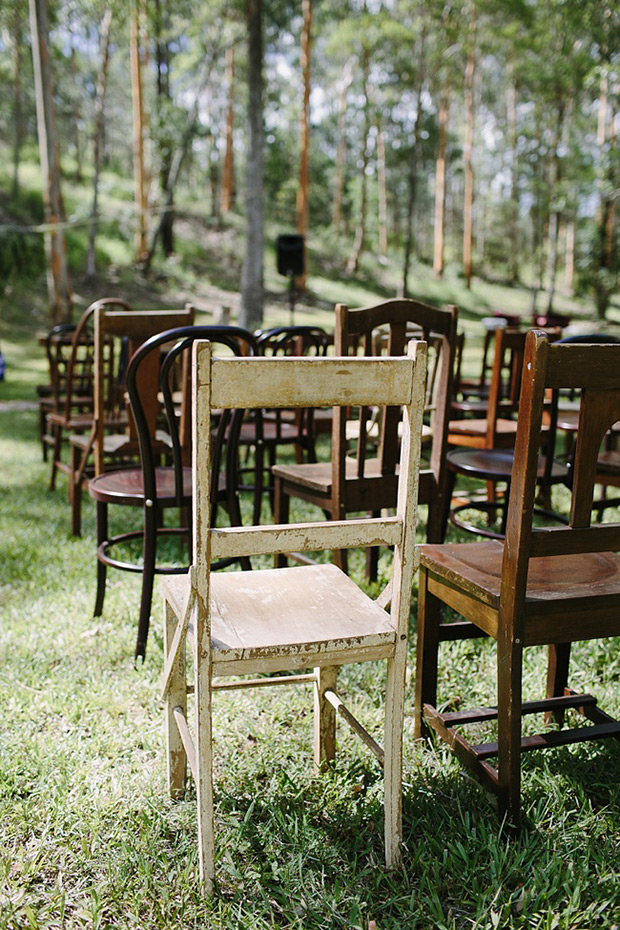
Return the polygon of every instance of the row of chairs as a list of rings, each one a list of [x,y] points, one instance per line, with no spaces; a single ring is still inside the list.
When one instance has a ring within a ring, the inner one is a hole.
[[[591,525],[596,459],[603,436],[620,416],[620,346],[552,345],[544,333],[532,331],[527,337],[505,541],[415,545],[417,481],[421,456],[426,345],[413,342],[407,357],[380,359],[217,359],[208,344],[198,343],[194,359],[194,549],[190,574],[164,579],[165,663],[163,691],[166,707],[169,788],[173,797],[183,796],[187,767],[196,781],[201,878],[210,889],[215,877],[213,794],[212,701],[218,689],[311,684],[314,691],[315,764],[320,768],[334,758],[336,716],[351,726],[383,765],[385,798],[385,855],[388,868],[401,858],[402,749],[411,586],[420,559],[415,707],[416,736],[432,728],[497,797],[505,827],[517,830],[520,817],[520,759],[524,751],[620,735],[620,724],[599,708],[593,695],[573,692],[568,685],[568,663],[572,642],[620,634],[620,524]],[[217,528],[209,524],[211,467],[206,446],[214,411],[227,407],[328,404],[338,407],[374,401],[404,410],[396,515],[293,525]],[[567,526],[534,528],[533,513],[547,390],[580,389],[580,415],[572,485],[572,504]],[[364,546],[372,548],[379,543],[395,547],[390,595],[371,600],[337,565],[312,565],[211,575],[213,559]],[[437,696],[439,643],[484,635],[497,641],[497,706],[446,712]],[[387,662],[383,745],[351,714],[338,691],[338,669],[346,663],[383,659]],[[524,702],[522,672],[524,648],[549,646],[546,698]],[[578,725],[521,736],[522,716],[539,713],[561,725],[567,712],[578,714]],[[471,744],[463,737],[463,726],[495,725],[497,739]],[[446,622],[442,604],[464,618]],[[191,728],[187,696],[193,694],[194,724]]]
[[[369,312],[338,307],[335,352],[341,357],[355,341],[366,357],[345,361],[341,358],[256,359],[228,344],[228,359],[220,358],[204,341],[217,335],[198,326],[172,335],[176,361],[195,340],[192,463],[181,462],[186,486],[169,498],[178,506],[194,506],[191,569],[165,579],[165,684],[170,790],[175,797],[183,792],[186,766],[193,770],[198,786],[199,835],[202,876],[210,884],[214,875],[210,708],[212,691],[228,684],[212,681],[212,675],[261,675],[232,683],[232,687],[311,682],[315,692],[315,761],[321,766],[334,757],[336,714],[352,725],[384,765],[386,784],[386,862],[396,864],[400,854],[400,798],[404,681],[412,576],[418,564],[414,543],[417,500],[429,504],[427,545],[422,547],[416,683],[416,733],[432,727],[498,795],[502,814],[516,827],[519,819],[519,758],[526,749],[618,734],[620,727],[599,709],[591,696],[570,693],[566,681],[571,641],[618,633],[618,526],[589,526],[598,448],[605,433],[619,417],[618,347],[552,346],[542,333],[526,336],[511,493],[506,520],[506,541],[441,545],[449,501],[446,444],[448,436],[457,310],[440,311],[417,304],[419,333],[439,349],[433,382],[433,435],[430,468],[420,469],[424,409],[430,405],[425,385],[426,349],[420,342],[410,358],[373,360],[372,331],[390,315],[389,356],[403,355],[414,302],[393,301]],[[237,493],[242,481],[237,456],[223,455],[242,433],[246,406],[291,420],[289,412],[334,407],[332,463],[314,463],[273,466],[275,526],[265,527],[215,526],[221,466]],[[573,471],[573,505],[567,526],[533,531],[531,522],[546,415],[545,391],[584,387]],[[498,708],[443,714],[436,698],[439,642],[484,634],[498,640]],[[389,661],[384,748],[349,713],[335,689],[339,665],[379,657]],[[346,549],[362,545],[373,551],[378,544],[395,547],[393,578],[390,587],[372,602],[346,574]],[[157,355],[163,404],[175,422],[189,424],[188,406],[178,415],[171,359],[161,364],[161,335],[145,343],[129,366],[128,388],[137,422],[141,401],[135,373],[148,354]],[[522,703],[520,668],[524,646],[550,643],[547,701]],[[210,575],[215,564],[234,560],[244,564],[269,551],[280,565],[294,551],[308,564],[308,551],[334,549],[337,564]],[[592,719],[594,727],[548,732],[520,740],[520,714],[541,711],[559,722],[568,708]],[[285,500],[297,496],[317,503],[332,518],[326,523],[289,526]],[[497,741],[470,747],[459,732],[462,724],[496,721]],[[191,740],[187,717],[186,641],[193,650],[196,740]],[[357,458],[353,469],[346,456],[346,413],[359,402]],[[372,406],[384,406],[378,455],[368,456]],[[442,602],[463,615],[464,621],[445,623],[439,608]],[[371,519],[345,520],[349,512],[372,513]],[[107,519],[98,517],[98,525],[106,527],[99,546],[107,549]],[[146,526],[149,509],[146,485],[142,493]],[[155,539],[160,521],[155,517],[148,536]],[[398,501],[395,518],[382,515]],[[90,485],[104,485],[105,472]]]

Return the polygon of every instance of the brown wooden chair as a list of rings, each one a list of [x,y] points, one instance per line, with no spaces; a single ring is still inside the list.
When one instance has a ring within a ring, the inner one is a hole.
[[[69,475],[72,535],[80,535],[82,489],[87,488],[90,478],[114,467],[120,468],[139,461],[139,447],[135,424],[128,415],[128,400],[126,392],[126,378],[128,361],[135,350],[149,337],[165,330],[193,324],[194,308],[172,311],[147,311],[119,310],[110,303],[101,301],[94,308],[94,417],[87,433],[72,434],[69,439],[70,449]],[[157,360],[151,359],[151,377],[156,378],[158,371]],[[161,436],[162,448],[169,447],[169,438]],[[157,410],[157,396],[152,397],[153,412]],[[143,377],[149,376],[145,367]]]
[[[48,461],[48,450],[53,441],[48,420],[50,415],[59,411],[64,404],[66,393],[66,382],[69,358],[71,351],[72,337],[76,327],[74,323],[62,323],[53,327],[47,334],[43,343],[48,364],[49,376],[49,382],[37,385],[38,405],[38,433],[42,448],[43,461]],[[91,390],[90,403],[92,409],[92,392]]]
[[[194,522],[192,566],[188,576],[165,579],[164,682],[169,787],[172,797],[182,797],[188,763],[196,782],[200,875],[210,891],[214,877],[212,698],[217,689],[308,683],[313,686],[315,714],[315,764],[320,767],[334,757],[336,712],[351,726],[383,763],[385,792],[385,855],[388,868],[397,864],[401,855],[402,730],[411,584],[415,567],[416,490],[423,411],[426,347],[422,342],[411,346],[410,357],[393,359],[290,358],[216,359],[207,343],[196,344],[194,384]],[[282,408],[375,403],[405,408],[397,515],[378,519],[213,529],[209,524],[211,476],[208,439],[213,409],[232,407]],[[268,554],[294,549],[310,550],[379,544],[394,545],[392,602],[389,614],[334,564],[211,574],[210,559]],[[345,664],[387,659],[384,748],[347,709],[336,692],[338,667]],[[186,682],[186,642],[193,653],[193,683]],[[188,690],[193,696],[194,723],[192,739],[188,723]],[[214,681],[214,676],[251,675],[250,679]]]
[[[349,513],[374,513],[395,506],[399,449],[398,427],[400,411],[387,408],[381,418],[381,433],[376,454],[368,458],[368,429],[372,424],[368,407],[362,407],[356,423],[358,439],[355,456],[348,456],[346,436],[347,422],[353,412],[340,409],[334,411],[331,462],[309,463],[298,465],[277,465],[272,469],[275,481],[275,520],[285,524],[289,518],[290,497],[297,497],[321,508],[330,519],[341,520]],[[430,466],[420,472],[419,502],[428,506],[427,537],[431,542],[443,539],[446,513],[447,473],[445,463],[445,445],[451,389],[457,317],[457,308],[439,309],[414,300],[395,299],[370,307],[352,310],[343,304],[336,306],[335,355],[348,355],[350,341],[354,339],[360,342],[364,356],[371,356],[376,349],[376,330],[382,326],[388,331],[387,352],[392,357],[406,352],[408,326],[417,325],[425,337],[436,336],[441,348],[433,424],[433,436],[430,454]],[[344,547],[334,553],[334,562],[347,571],[347,553]],[[377,552],[367,554],[369,578],[376,577]],[[278,563],[285,564],[285,557],[281,556]]]
[[[570,646],[573,641],[620,635],[620,524],[590,525],[598,451],[606,432],[620,416],[620,346],[550,345],[546,335],[533,331],[528,334],[505,540],[421,547],[415,710],[415,733],[420,736],[424,724],[433,729],[498,799],[500,816],[517,828],[520,816],[520,762],[521,752],[620,734],[620,725],[597,707],[595,699],[587,694],[574,694],[567,686]],[[581,405],[569,526],[533,528],[532,521],[546,389],[582,388]],[[497,641],[497,707],[443,712],[437,692],[438,649],[440,641],[486,634]],[[522,650],[533,645],[550,645],[546,700],[522,701]],[[541,712],[559,721],[569,707],[594,723],[592,727],[552,730],[521,738],[521,716]],[[497,726],[497,739],[471,746],[460,727],[487,721]],[[465,619],[442,624],[439,611],[444,603]]]
[[[495,329],[495,347],[486,416],[451,420],[448,429],[448,445],[458,447],[449,449],[447,456],[450,497],[453,497],[455,480],[458,476],[484,481],[486,488],[485,495],[458,492],[450,507],[449,519],[452,524],[466,531],[493,538],[502,538],[504,533],[513,457],[512,449],[515,441],[526,331],[509,328]],[[546,419],[538,472],[541,500],[550,513],[550,492],[554,485],[567,483],[569,471],[567,465],[554,457],[555,431],[549,431],[550,420]],[[501,520],[499,528],[485,527],[467,520],[462,514],[474,510],[486,512],[490,525],[500,510]],[[502,495],[498,494],[497,486],[502,483],[506,486]],[[552,338],[559,334],[559,330],[549,334]]]
[[[51,340],[47,348],[53,387],[54,409],[47,414],[47,428],[44,442],[51,450],[50,490],[55,490],[58,472],[71,475],[71,464],[63,459],[63,448],[71,434],[87,433],[91,430],[93,423],[94,393],[94,315],[97,308],[101,306],[119,311],[132,310],[131,306],[123,300],[112,298],[104,298],[93,303],[85,310],[77,325],[73,326],[70,344],[66,345],[66,336],[57,341]],[[119,423],[116,419],[109,424],[110,428],[119,429]]]
[[[139,573],[143,577],[135,656],[144,660],[149,627],[155,574],[187,573],[188,547],[182,555],[182,567],[157,564],[159,543],[174,536],[188,543],[191,531],[191,412],[189,379],[191,347],[197,339],[209,339],[215,352],[249,356],[258,354],[257,342],[249,332],[234,326],[189,326],[163,332],[148,339],[132,356],[127,373],[127,389],[140,449],[140,466],[103,472],[89,481],[89,494],[96,501],[98,570],[95,616],[102,615],[108,567]],[[216,525],[218,507],[224,508],[232,525],[241,525],[237,467],[238,453],[233,451],[231,443],[238,449],[239,427],[232,428],[227,410],[218,420],[212,437],[213,485],[210,498],[212,503],[211,524]],[[144,511],[141,529],[110,535],[108,517],[109,505],[137,507]],[[134,540],[141,541],[140,556],[134,561],[115,557],[114,549]],[[166,458],[171,462],[161,463],[161,416],[165,419],[165,432],[170,438]],[[180,510],[176,525],[164,526],[164,510]],[[222,463],[225,449],[228,468],[224,469]],[[251,568],[250,560],[243,560],[244,568]]]

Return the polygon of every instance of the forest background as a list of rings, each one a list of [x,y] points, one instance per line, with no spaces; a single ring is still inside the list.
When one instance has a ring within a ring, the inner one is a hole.
[[[70,319],[76,301],[138,280],[154,291],[165,278],[188,289],[200,278],[239,296],[239,321],[248,327],[260,326],[264,316],[265,268],[277,232],[299,232],[306,237],[308,270],[344,283],[372,277],[376,290],[420,296],[419,279],[457,279],[467,291],[473,278],[526,290],[531,311],[554,312],[559,294],[580,296],[585,314],[605,318],[618,285],[620,14],[615,3],[568,0],[367,0],[238,2],[74,0],[3,0],[0,10],[0,269],[5,317],[16,300],[26,307],[47,275],[50,320]]]

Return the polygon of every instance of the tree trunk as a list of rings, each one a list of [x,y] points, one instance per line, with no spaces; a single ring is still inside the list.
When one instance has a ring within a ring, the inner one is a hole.
[[[109,59],[110,31],[112,16],[112,9],[106,9],[101,23],[100,34],[100,60],[96,92],[95,111],[94,156],[93,201],[92,205],[87,258],[87,275],[89,279],[95,278],[96,270],[96,251],[95,246],[98,227],[98,201],[99,181],[102,163],[103,139],[105,120],[105,99]]]
[[[246,210],[247,223],[246,234],[246,248],[242,272],[240,325],[251,330],[261,326],[263,315],[264,205],[263,107],[263,53],[262,0],[246,0],[245,9],[248,43],[248,78],[249,84]]]
[[[67,270],[66,243],[62,224],[66,221],[62,197],[58,141],[55,118],[53,76],[48,38],[47,0],[30,0],[30,17],[39,147],[43,181],[43,199],[46,223],[48,227],[45,237],[48,271],[47,276],[51,315],[54,322],[71,321],[72,297]]]
[[[79,183],[83,180],[82,161],[82,150],[80,126],[81,115],[79,97],[77,91],[77,87],[74,87],[74,91],[72,99],[72,116],[76,165],[74,176],[75,182]],[[76,51],[72,44],[70,56],[70,72],[73,84],[77,86],[77,76]]]
[[[168,181],[171,169],[173,143],[171,131],[168,124],[168,104],[171,98],[170,87],[170,74],[171,54],[165,34],[167,24],[164,20],[161,0],[156,0],[154,21],[157,83],[157,97],[159,132],[159,165],[160,189],[166,204],[162,207],[160,236],[163,253],[167,257],[174,253],[174,199],[166,197],[169,189]]]
[[[404,297],[408,297],[408,280],[411,260],[416,244],[414,234],[414,220],[417,192],[417,180],[419,172],[422,117],[422,92],[424,83],[425,69],[424,55],[426,38],[426,27],[424,26],[421,32],[418,45],[416,78],[414,91],[415,99],[415,120],[413,130],[413,143],[409,157],[408,186],[408,193],[403,270],[401,293]]]
[[[447,134],[449,99],[449,90],[445,82],[441,91],[441,98],[438,117],[439,145],[436,167],[435,202],[434,247],[433,270],[437,278],[442,278],[444,267],[444,240],[446,197],[446,168]]]
[[[463,268],[466,287],[471,288],[472,269],[473,209],[473,173],[472,156],[474,125],[474,85],[475,63],[476,23],[475,9],[470,4],[469,11],[470,20],[469,29],[469,38],[467,60],[465,75],[465,96],[466,122],[464,152],[464,227],[463,250]]]
[[[21,50],[23,39],[23,25],[21,8],[19,4],[15,4],[12,27],[13,61],[13,111],[14,121],[12,198],[17,199],[19,191],[19,173],[21,154],[21,148],[24,136],[23,101],[22,70],[21,65]]]
[[[381,120],[377,116],[377,168],[378,190],[378,212],[379,234],[379,260],[387,261],[388,240],[387,223],[388,225],[387,196],[386,159],[385,139],[381,125]]]
[[[566,222],[565,253],[565,278],[566,286],[570,294],[574,295],[575,261],[575,242],[576,222],[574,217],[569,217]]]
[[[552,313],[555,294],[557,275],[558,241],[561,209],[553,203],[549,218],[548,241],[547,279],[548,290],[547,313]],[[565,109],[564,100],[559,100],[557,106],[557,117],[556,134],[553,147],[552,163],[551,196],[557,201],[559,194],[559,188],[562,177],[562,164],[560,154],[560,147],[564,125]]]
[[[134,182],[134,192],[136,219],[134,246],[136,261],[143,261],[147,250],[147,191],[144,146],[144,111],[142,81],[142,59],[140,43],[140,9],[135,1],[131,8],[130,57],[131,69],[133,145]]]
[[[235,48],[232,44],[226,51],[226,81],[228,92],[225,138],[225,153],[220,203],[221,214],[225,214],[233,210],[235,199],[234,160],[234,113],[235,91]]]
[[[301,67],[303,79],[303,98],[300,125],[300,151],[299,178],[296,207],[297,219],[297,232],[304,237],[304,273],[296,278],[296,287],[301,290],[305,289],[307,269],[307,239],[309,212],[309,166],[311,63],[312,23],[313,13],[312,0],[302,0],[303,24],[301,43]]]
[[[599,100],[597,141],[599,152],[599,182],[600,200],[597,221],[598,229],[594,292],[599,319],[604,319],[608,308],[612,289],[610,282],[613,266],[614,201],[610,198],[608,188],[614,186],[608,184],[611,167],[611,152],[615,145],[614,125],[615,121],[613,113],[609,121],[609,91],[607,75],[604,71],[601,81]],[[610,126],[608,137],[608,122]],[[606,47],[603,54],[607,54]]]
[[[340,86],[339,109],[337,127],[337,145],[336,164],[334,197],[332,217],[332,224],[337,232],[342,224],[342,208],[344,189],[345,163],[346,155],[346,116],[348,91],[353,78],[353,59],[349,59],[343,69]]]
[[[510,77],[507,88],[507,119],[511,153],[510,157],[511,171],[510,198],[510,242],[509,271],[510,279],[513,284],[517,283],[519,279],[519,189],[518,164],[517,102],[516,88],[512,74],[513,70],[513,62],[510,66]]]
[[[367,208],[367,172],[369,157],[370,113],[368,84],[369,78],[370,54],[368,48],[364,46],[363,55],[363,83],[364,105],[364,132],[362,154],[360,212],[352,253],[345,268],[350,275],[357,271],[360,259],[365,247]]]

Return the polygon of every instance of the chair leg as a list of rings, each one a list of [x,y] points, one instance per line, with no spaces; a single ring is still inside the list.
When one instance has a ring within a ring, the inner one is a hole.
[[[144,507],[143,559],[141,600],[135,654],[135,658],[144,659],[149,628],[156,561],[157,543],[158,513],[156,507]]]
[[[169,792],[172,799],[181,799],[184,794],[187,765],[187,756],[174,715],[175,708],[180,707],[185,717],[187,716],[187,696],[185,651],[184,647],[179,650],[177,660],[173,666],[171,674],[171,685],[167,696],[165,710],[165,720],[167,751],[167,767]],[[164,657],[166,661],[172,643],[178,620],[168,602],[164,600]]]
[[[97,562],[97,581],[96,598],[94,612],[94,616],[98,617],[102,615],[106,586],[107,567],[98,557]],[[106,503],[98,501],[96,503],[96,522],[97,548],[108,539],[108,508]]]
[[[195,696],[196,724],[196,777],[198,828],[199,866],[200,876],[207,894],[211,893],[215,875],[213,791],[212,728],[212,707],[211,650],[203,640],[206,635],[206,623],[197,623],[194,640]]]
[[[424,721],[424,704],[436,705],[437,675],[441,602],[428,592],[428,573],[421,568],[419,577],[417,646],[415,687],[414,728],[414,738],[418,739],[428,734]]]
[[[376,581],[378,576],[379,552],[379,548],[375,546],[366,548],[366,577],[369,582]],[[381,511],[373,511],[371,516],[378,517],[381,515]]]
[[[546,697],[552,697],[563,696],[568,683],[568,675],[571,647],[571,643],[551,644],[548,649],[548,657],[547,678]],[[545,722],[550,725],[553,720],[560,727],[564,724],[565,711],[559,710],[552,713],[546,713]]]
[[[71,514],[71,535],[76,536],[81,536],[81,498],[82,494],[81,479],[79,472],[80,456],[77,448],[71,448],[71,464],[69,476],[69,494]]]
[[[497,648],[498,704],[498,804],[500,821],[506,818],[506,825],[509,830],[517,831],[520,826],[520,781],[522,682],[522,645],[513,642],[505,630],[500,629]]]
[[[337,679],[337,667],[319,667],[315,669],[316,679],[314,690],[314,761],[316,769],[321,770],[335,758],[336,710],[324,697],[326,689],[335,690]]]
[[[290,497],[283,492],[281,479],[276,476],[274,483],[274,522],[279,525],[289,523],[290,503]],[[276,554],[274,558],[275,567],[286,567],[288,563],[286,556],[283,554]]]
[[[385,851],[386,867],[393,868],[400,864],[402,853],[402,746],[404,719],[404,702],[407,648],[407,643],[398,640],[394,657],[388,660],[385,706],[384,806],[385,828]]]
[[[58,462],[60,461],[62,440],[62,428],[59,424],[55,424],[52,428],[53,441],[52,445],[51,462],[51,466],[49,490],[54,491],[56,486],[56,482],[58,471]]]

